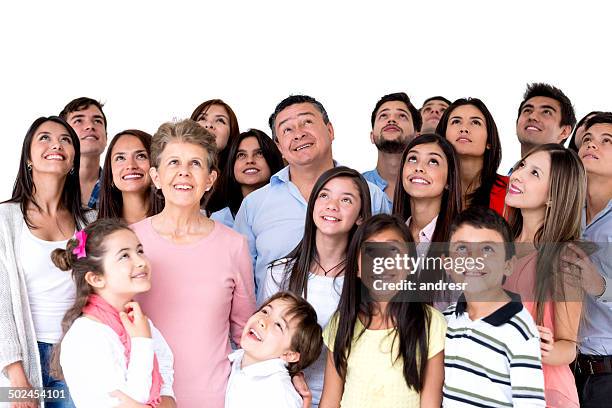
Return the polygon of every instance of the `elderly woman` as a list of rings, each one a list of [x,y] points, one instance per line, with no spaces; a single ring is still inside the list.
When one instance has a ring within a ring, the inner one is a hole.
[[[215,137],[191,119],[174,123],[163,124],[153,136],[150,174],[155,187],[163,193],[165,203],[161,212],[132,226],[143,245],[154,272],[152,289],[138,300],[163,333],[175,355],[175,377],[174,388],[177,405],[182,408],[199,407],[223,407],[225,391],[230,370],[230,363],[226,356],[230,353],[229,337],[239,344],[243,326],[255,309],[253,272],[246,239],[231,229],[206,217],[200,208],[217,177]]]
[[[118,133],[110,142],[104,164],[98,209],[98,218],[123,218],[127,224],[132,224],[138,222],[149,216],[155,215],[161,208],[161,200],[151,193],[151,181],[149,173],[150,165],[150,153],[152,136],[144,131],[133,129],[129,129]]]
[[[0,294],[0,386],[23,387],[53,387],[61,391],[64,397],[61,401],[46,405],[50,407],[75,407],[68,395],[65,383],[51,376],[49,368],[52,347],[60,341],[62,334],[61,319],[75,301],[75,286],[69,273],[60,270],[51,263],[50,253],[57,248],[65,248],[67,241],[80,229],[96,215],[92,212],[86,213],[82,207],[79,183],[79,160],[80,150],[79,139],[71,127],[61,117],[39,117],[33,123],[26,134],[22,147],[20,164],[11,199],[0,204]],[[35,402],[29,402],[19,406],[36,407]]]

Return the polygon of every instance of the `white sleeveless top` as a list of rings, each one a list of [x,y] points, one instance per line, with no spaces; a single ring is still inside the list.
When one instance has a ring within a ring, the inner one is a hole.
[[[52,251],[58,248],[65,249],[68,240],[56,241],[47,241],[36,238],[24,222],[21,237],[19,260],[24,272],[28,295],[37,341],[54,344],[60,341],[62,333],[61,322],[66,312],[75,302],[76,290],[71,271],[62,271],[53,264],[50,256]]]

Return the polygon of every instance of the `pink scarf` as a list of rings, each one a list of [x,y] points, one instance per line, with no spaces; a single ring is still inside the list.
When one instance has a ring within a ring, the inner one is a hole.
[[[107,325],[118,335],[120,340],[124,347],[124,353],[126,360],[126,365],[129,365],[131,348],[131,340],[120,319],[118,311],[101,297],[95,294],[88,296],[88,301],[82,312],[95,318]],[[154,354],[154,361],[152,373],[152,383],[148,400],[146,404],[155,407],[161,402],[160,392],[163,381],[159,372],[158,360]]]

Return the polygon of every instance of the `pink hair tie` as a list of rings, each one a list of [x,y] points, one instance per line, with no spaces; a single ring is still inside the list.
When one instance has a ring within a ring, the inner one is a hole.
[[[76,255],[77,259],[81,258],[86,257],[86,252],[85,248],[87,239],[87,235],[85,231],[84,230],[80,230],[75,234],[75,238],[77,239],[79,243],[77,247],[73,249],[72,253]]]

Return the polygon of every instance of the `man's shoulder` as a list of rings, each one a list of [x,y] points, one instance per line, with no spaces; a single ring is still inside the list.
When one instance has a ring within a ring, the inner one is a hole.
[[[278,192],[276,187],[270,183],[268,183],[262,187],[252,192],[246,196],[243,200],[242,205],[251,206],[256,205],[256,204],[266,200],[269,195],[273,194],[277,194]]]

